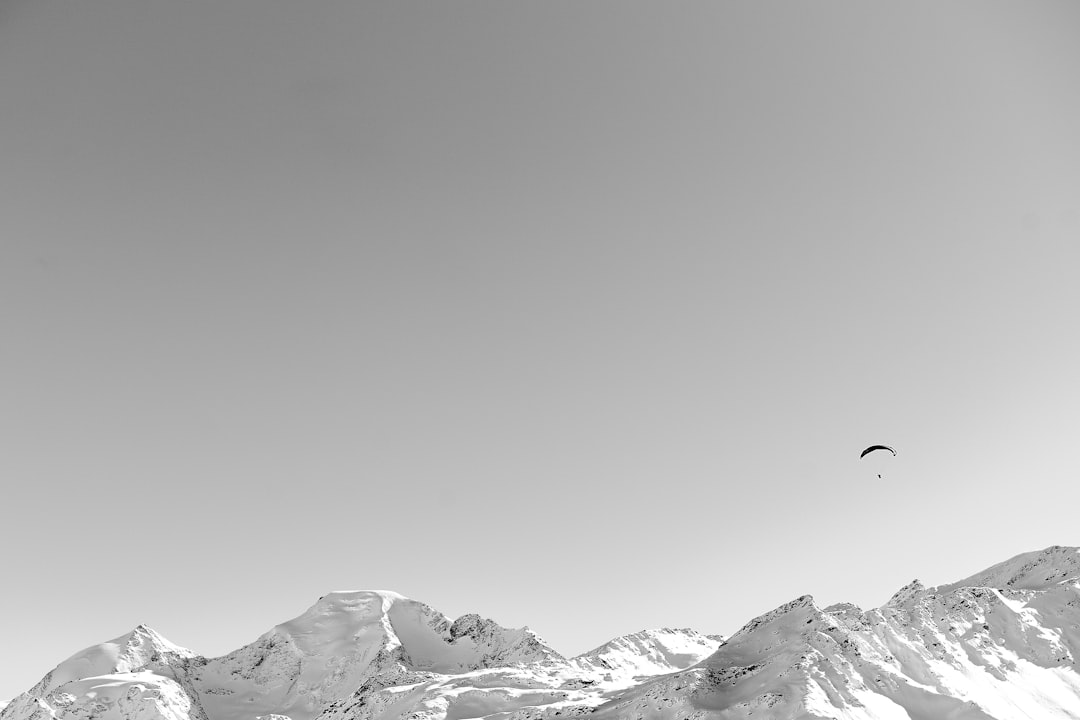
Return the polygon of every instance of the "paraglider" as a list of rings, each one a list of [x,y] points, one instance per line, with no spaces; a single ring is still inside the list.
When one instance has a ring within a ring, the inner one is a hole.
[[[892,453],[895,457],[898,453],[892,448],[887,446],[881,445],[873,445],[863,450],[860,455],[860,459],[868,454],[877,450],[887,450]]]
[[[879,450],[883,450],[891,452],[894,457],[898,453],[891,447],[883,445],[871,445],[862,451],[859,457],[862,459],[869,454]],[[877,474],[878,479],[881,479],[881,474]]]

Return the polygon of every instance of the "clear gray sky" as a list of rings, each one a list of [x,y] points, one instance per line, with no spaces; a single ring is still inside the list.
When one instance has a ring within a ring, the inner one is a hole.
[[[1072,2],[738,3],[541,2],[370,3],[351,0],[0,0],[0,578],[0,697],[16,695],[70,653],[147,623],[175,642],[211,656],[238,647],[333,589],[393,589],[455,616],[473,610],[509,626],[529,625],[565,654],[581,652],[616,635],[663,624],[724,633],[800,594],[877,606],[909,579],[946,583],[1018,553],[1054,544],[1078,544],[1080,410],[1080,4]],[[899,457],[856,460],[866,444],[894,444]]]

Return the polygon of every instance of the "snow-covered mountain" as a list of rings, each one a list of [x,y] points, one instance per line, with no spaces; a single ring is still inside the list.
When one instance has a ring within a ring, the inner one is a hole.
[[[126,635],[86,649],[70,657],[44,676],[32,689],[12,700],[0,713],[0,717],[39,720],[50,718],[76,718],[87,720],[99,718],[127,718],[131,720],[151,720],[158,717],[173,720],[209,720],[193,700],[190,690],[184,687],[185,679],[181,670],[197,656],[190,651],[174,645],[149,628],[140,625]]]
[[[390,592],[337,592],[324,596],[302,615],[275,627],[251,643],[220,658],[206,658],[172,644],[145,626],[69,657],[26,692],[0,708],[0,720],[462,720],[553,720],[588,714],[599,720],[692,720],[741,718],[863,720],[999,720],[1080,718],[1080,549],[1055,547],[1018,556],[955,583],[928,589],[916,581],[900,589],[883,607],[863,611],[850,603],[820,608],[810,596],[801,596],[751,621],[726,641],[689,630],[649,630],[623,636],[572,659],[561,656],[527,628],[509,629],[474,614],[452,620],[424,604]]]
[[[646,630],[614,639],[601,646],[574,658],[573,663],[585,671],[630,680],[669,673],[692,666],[715,652],[723,640],[718,636],[706,636],[689,629],[662,629]]]
[[[1080,718],[1080,643],[1080,567],[1077,548],[1054,548],[1021,555],[958,583],[927,589],[916,581],[898,591],[884,607],[865,611],[846,603],[820,609],[811,596],[802,596],[749,622],[706,660],[690,669],[644,682],[595,712],[601,718],[731,718],[764,717],[776,719],[829,718],[836,720],[992,720]]]
[[[540,664],[566,661],[527,628],[512,631],[476,615],[466,615],[453,621],[426,605],[391,592],[337,592],[324,596],[304,614],[269,631],[253,643],[223,657],[192,664],[188,673],[211,720],[222,718],[241,720],[268,714],[283,714],[295,720],[308,720],[319,714],[325,705],[348,696],[377,677],[379,682],[396,684],[441,675],[451,675],[521,663]]]

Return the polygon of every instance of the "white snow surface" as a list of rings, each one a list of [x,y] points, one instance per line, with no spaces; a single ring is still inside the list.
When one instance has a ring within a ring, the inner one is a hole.
[[[717,650],[723,640],[717,636],[707,636],[690,629],[662,629],[646,630],[614,639],[599,647],[573,658],[572,662],[583,670],[626,680],[664,674],[687,668],[701,661]]]
[[[715,720],[769,718],[773,720],[1080,720],[1080,549],[1057,546],[1016,556],[958,582],[928,589],[916,580],[898,591],[883,607],[867,610],[843,603],[823,608],[804,595],[751,621],[726,641],[687,629],[648,630],[621,637],[569,660],[526,628],[509,629],[473,614],[453,621],[423,603],[386,591],[333,592],[323,597],[304,613],[221,658],[206,658],[172,644],[146,626],[70,656],[27,692],[0,706],[0,720],[503,720],[553,720],[588,714],[599,720]]]
[[[31,692],[37,695],[43,695],[73,680],[99,675],[128,672],[145,666],[154,659],[166,656],[181,658],[195,657],[193,652],[173,644],[148,627],[140,624],[132,631],[120,637],[80,651],[61,663],[43,678]]]

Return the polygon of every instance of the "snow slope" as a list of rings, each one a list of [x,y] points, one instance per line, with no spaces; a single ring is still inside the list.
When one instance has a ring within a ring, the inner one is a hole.
[[[0,717],[39,720],[51,718],[74,718],[90,720],[150,720],[155,717],[170,720],[208,720],[183,686],[175,678],[173,668],[182,666],[195,655],[191,651],[174,645],[146,626],[140,624],[128,634],[86,649],[70,657],[44,676],[33,688],[17,697],[0,710]]]
[[[568,661],[560,658],[488,668],[455,675],[434,675],[410,682],[385,683],[378,677],[347,700],[331,705],[319,720],[391,720],[404,717],[427,720],[457,720],[486,717],[514,720],[550,719],[585,714],[644,679],[689,667],[711,654],[721,642],[719,638],[705,636],[690,630],[659,629],[643,631],[618,638]]]
[[[802,596],[752,620],[726,641],[689,630],[648,630],[617,638],[575,658],[566,659],[526,628],[509,629],[473,614],[453,621],[424,604],[390,592],[335,592],[323,597],[304,613],[223,657],[208,659],[172,644],[145,626],[69,657],[27,692],[0,707],[0,720],[469,720],[555,720],[587,714],[599,720],[693,720],[765,717],[774,720],[1080,720],[1080,549],[1055,546],[1009,559],[955,583],[928,589],[916,580],[902,588],[882,607],[865,611],[849,603],[820,608],[810,596]]]
[[[30,690],[12,701],[0,714],[6,720],[43,720],[50,718],[97,720],[141,720],[153,716],[178,720],[248,720],[277,714],[296,720],[310,720],[335,701],[348,697],[376,677],[375,685],[398,684],[442,674],[467,673],[490,667],[556,664],[565,665],[567,661],[528,629],[507,629],[477,615],[466,615],[453,621],[428,606],[393,592],[331,592],[297,618],[276,626],[255,641],[223,657],[208,659],[173,645],[144,625],[119,638],[87,649],[64,661]]]
[[[603,645],[574,658],[573,663],[584,671],[629,680],[668,673],[687,668],[699,662],[715,652],[722,642],[720,636],[706,636],[689,629],[663,629],[647,630],[614,639]]]
[[[838,720],[999,720],[1080,718],[1080,675],[1076,661],[1080,647],[1080,592],[1073,567],[1076,552],[1054,548],[1021,556],[958,583],[928,590],[916,581],[902,589],[882,608],[865,611],[847,603],[820,609],[810,596],[803,596],[751,621],[697,667],[646,682],[597,710],[603,718],[744,718],[764,715],[775,720],[819,718]]]
[[[421,678],[426,673],[456,674],[498,665],[564,660],[528,629],[507,629],[476,615],[466,615],[453,622],[428,606],[395,593],[362,591],[329,593],[299,617],[275,627],[253,643],[223,657],[192,665],[189,674],[211,719],[245,720],[272,713],[288,715],[294,720],[310,720],[326,704],[347,696],[375,676],[389,674],[399,678]]]
[[[998,588],[1040,590],[1072,580],[1080,579],[1080,548],[1053,546],[1044,550],[1021,554],[958,582],[936,588],[939,593],[963,587],[993,587]]]
[[[68,658],[47,674],[30,692],[36,695],[44,695],[71,681],[87,677],[117,673],[127,673],[142,667],[153,661],[174,662],[195,656],[191,651],[172,644],[147,626],[140,625],[125,635],[86,649]]]

